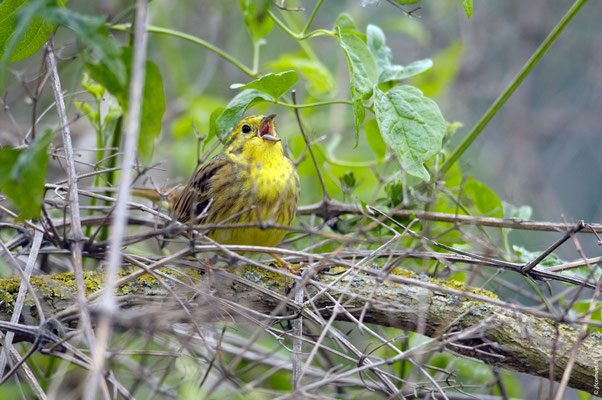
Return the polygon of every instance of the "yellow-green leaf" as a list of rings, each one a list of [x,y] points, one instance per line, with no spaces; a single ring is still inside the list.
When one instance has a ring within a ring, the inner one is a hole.
[[[446,128],[445,122],[436,103],[423,95],[421,91],[411,86],[405,85],[392,88],[386,94],[376,87],[374,98],[375,111],[379,128],[383,138],[399,158],[403,168],[408,173],[425,181],[429,180],[430,176],[423,163],[441,150],[442,141]]]
[[[230,86],[231,89],[255,89],[267,94],[275,100],[277,100],[285,93],[294,86],[299,79],[299,74],[295,71],[291,70],[276,74],[273,73],[267,74],[258,79],[246,84],[235,83]]]
[[[19,219],[30,219],[39,217],[45,189],[44,185],[48,161],[47,149],[53,136],[52,131],[48,130],[39,134],[33,142],[26,149],[3,148],[0,152],[0,187],[4,193],[21,212]]]

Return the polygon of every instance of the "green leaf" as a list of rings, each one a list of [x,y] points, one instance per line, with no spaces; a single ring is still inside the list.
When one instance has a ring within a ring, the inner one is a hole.
[[[246,84],[235,83],[230,86],[231,89],[256,89],[271,96],[274,100],[278,100],[281,96],[294,86],[294,85],[299,79],[299,74],[295,71],[291,70],[277,74],[271,73],[265,75],[258,79]]]
[[[518,261],[525,264],[530,262],[538,257],[542,253],[538,252],[532,252],[521,246],[513,245],[512,248],[515,254],[518,258]],[[538,265],[543,266],[554,266],[567,263],[564,261],[554,253],[551,253]]]
[[[355,176],[353,172],[354,171],[347,171],[345,174],[340,177],[339,178],[342,187],[344,192],[351,192],[355,187],[357,183]]]
[[[464,125],[463,123],[458,121],[455,121],[450,123],[448,121],[446,124],[446,136],[447,138],[451,138],[455,134],[457,130],[465,126]]]
[[[427,59],[416,61],[405,67],[400,65],[394,65],[392,62],[392,53],[390,48],[386,44],[386,40],[384,32],[378,26],[372,25],[368,25],[367,30],[367,44],[368,48],[376,60],[376,64],[378,72],[378,82],[383,83],[393,81],[397,81],[417,75],[426,71],[431,68],[433,64],[431,60]]]
[[[161,74],[157,65],[148,59],[146,65],[145,83],[143,93],[140,127],[138,142],[138,150],[141,156],[145,160],[150,160],[153,152],[155,139],[159,137],[161,130],[162,118],[165,112],[166,103]]]
[[[469,20],[471,18],[473,10],[473,0],[462,0],[462,5]]]
[[[365,118],[365,111],[361,93],[358,92],[352,82],[351,85],[352,105],[354,117],[355,133],[355,147],[357,147],[359,140],[359,131],[362,124]]]
[[[342,14],[339,14],[335,22],[335,30],[338,28],[341,32],[348,31],[356,31],[356,25],[354,20],[349,14],[345,13],[340,13]]]
[[[75,33],[79,40],[83,43],[94,53],[100,64],[104,65],[114,74],[120,85],[125,85],[126,81],[126,71],[125,64],[127,64],[120,55],[122,51],[118,43],[110,37],[106,22],[105,16],[95,16],[82,14],[69,9],[58,7],[51,7],[42,12],[45,19],[66,27],[70,29]]]
[[[97,83],[90,79],[88,74],[84,73],[81,84],[82,88],[85,90],[97,100],[101,100],[104,96],[105,92],[105,88],[101,85],[97,84]]]
[[[30,219],[39,217],[45,189],[44,185],[48,161],[47,150],[53,136],[53,131],[48,130],[39,134],[33,142],[25,149],[3,148],[0,152],[0,187],[4,193],[21,211],[19,219]]]
[[[384,32],[377,26],[370,24],[366,27],[367,39],[367,44],[368,48],[376,60],[376,65],[378,70],[379,76],[388,68],[392,65],[392,53],[390,48],[386,44],[386,40]],[[379,79],[379,83],[384,82]]]
[[[391,182],[387,184],[385,189],[387,194],[387,206],[391,208],[396,207],[403,202],[404,198],[403,182]]]
[[[391,147],[400,160],[403,169],[408,173],[425,181],[430,180],[430,175],[422,163],[441,150],[442,141],[446,128],[445,122],[436,103],[432,100],[423,96],[422,92],[414,87],[406,85],[393,88],[385,93],[378,89],[375,89],[374,103],[377,122],[384,141]]]
[[[504,210],[504,217],[509,218],[525,220],[530,220],[533,212],[532,207],[528,205],[523,205],[518,207],[506,202],[502,202]]]
[[[88,71],[92,79],[100,84],[113,95],[117,99],[121,106],[125,109],[128,101],[127,89],[125,83],[121,83],[113,70],[109,69],[106,65],[98,63],[96,64],[85,62],[85,67]],[[127,75],[129,72],[129,61],[124,67],[124,71]]]
[[[203,144],[203,149],[205,148],[206,144],[210,142],[211,139],[215,138],[219,138],[219,129],[217,123],[217,118],[222,114],[226,107],[219,107],[214,109],[211,114],[209,120],[209,131],[208,135]]]
[[[385,81],[389,81],[392,80],[396,81],[406,79],[410,77],[415,76],[427,71],[432,68],[433,64],[432,60],[427,58],[427,59],[418,60],[411,63],[406,66],[392,66],[395,67],[401,67],[400,71],[396,71],[394,67],[389,76],[385,73]]]
[[[592,305],[590,301],[578,301],[573,305],[573,309],[579,314],[587,313]],[[594,302],[592,309],[596,311],[591,312],[591,319],[594,321],[602,321],[602,312],[600,309],[602,305],[602,302]]]
[[[273,28],[273,21],[267,14],[270,4],[270,0],[239,0],[240,8],[244,18],[244,22],[254,42],[269,34]]]
[[[457,375],[458,381],[464,384],[481,386],[487,384],[493,380],[493,375],[491,367],[484,363],[471,360],[458,358],[458,359],[454,361],[453,366],[454,371]]]
[[[526,398],[523,390],[523,385],[519,376],[517,376],[518,374],[511,372],[507,372],[502,370],[500,371],[503,383],[506,389],[505,394],[508,398]],[[499,396],[503,395],[499,388],[500,384],[493,388],[492,394]]]
[[[43,1],[9,0],[5,0],[0,5],[0,56],[10,62],[20,61],[34,54],[45,44],[53,30],[54,26],[36,15],[45,5]]]
[[[363,104],[363,100],[371,97],[374,85],[378,83],[378,78],[376,64],[374,58],[363,41],[354,35],[347,33],[341,33],[339,30],[338,35],[340,44],[344,51],[348,59],[350,75],[350,82],[356,132],[355,136],[356,140],[355,145],[357,146],[359,138],[359,131],[362,123],[365,117],[365,112]]]
[[[339,33],[338,37],[340,44],[348,58],[351,82],[358,93],[362,95],[365,100],[371,96],[373,87],[378,81],[378,77],[376,64],[374,58],[365,43],[355,35],[347,33]]]
[[[461,200],[464,205],[475,210],[481,215],[490,217],[503,218],[503,207],[502,203],[495,192],[482,183],[470,177],[464,182],[462,189],[462,198]]]
[[[595,285],[599,280],[602,276],[602,268],[596,265],[590,266],[592,267],[584,266],[575,268],[567,269],[560,272],[564,275],[571,276],[577,278],[587,281]],[[549,266],[562,264],[562,261],[555,264],[551,264],[547,265],[542,262],[540,265]],[[590,267],[593,270],[593,274],[590,270]],[[547,259],[547,256],[544,260],[544,263]],[[549,259],[547,263],[550,263]]]
[[[148,59],[146,62],[146,75],[143,93],[140,128],[139,134],[138,149],[141,157],[146,160],[150,159],[153,150],[154,140],[160,135],[162,118],[165,111],[165,96],[160,72],[157,66]],[[121,106],[126,111],[128,107],[128,88],[127,84],[122,84],[114,70],[110,69],[104,64],[96,64],[86,63],[85,65],[89,72],[92,79],[104,86],[118,101]],[[127,82],[129,82],[132,54],[131,47],[122,47],[120,57],[121,61],[126,67]]]
[[[261,101],[267,100],[268,101],[272,101],[271,97],[260,91],[253,89],[246,89],[233,98],[228,104],[222,113],[217,117],[216,122],[219,133],[226,133],[236,126],[236,125],[242,118],[246,110],[253,105]]]
[[[333,77],[328,68],[317,59],[311,59],[303,54],[282,54],[279,59],[270,62],[266,64],[267,67],[280,72],[293,69],[297,70],[306,81],[306,88],[308,92],[314,96],[319,96],[332,93],[335,89],[336,85]]]
[[[75,101],[75,106],[88,118],[95,130],[95,131],[100,132],[101,128],[101,120],[100,113],[88,103],[86,102]]]
[[[364,129],[365,135],[369,145],[379,160],[385,159],[386,151],[386,145],[382,138],[376,119],[371,119],[365,122]]]

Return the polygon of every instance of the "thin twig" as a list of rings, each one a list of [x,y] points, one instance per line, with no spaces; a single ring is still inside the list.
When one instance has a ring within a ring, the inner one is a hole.
[[[42,241],[43,235],[41,232],[35,230],[33,243],[31,247],[26,266],[24,271],[24,275],[21,282],[11,318],[11,322],[15,323],[19,322],[29,284],[28,283],[32,273]],[[8,351],[12,346],[12,341],[14,337],[14,332],[8,332],[5,337],[5,339],[0,357],[0,374],[4,371],[8,355]],[[44,314],[41,305],[38,309],[40,316],[41,323],[44,321]],[[36,296],[32,290],[31,297]]]
[[[106,290],[102,302],[103,313],[97,330],[98,338],[92,357],[92,369],[88,377],[84,399],[91,400],[96,398],[97,387],[101,377],[110,334],[111,318],[116,309],[116,303],[114,291],[117,274],[122,261],[121,245],[126,230],[127,214],[127,206],[131,182],[131,170],[134,164],[140,124],[140,117],[142,105],[142,97],[145,79],[145,70],[147,39],[146,27],[148,20],[148,5],[146,0],[136,0],[136,16],[134,26],[134,40],[132,65],[131,69],[132,73],[129,91],[128,109],[123,148],[122,170],[120,178],[119,189],[111,230],[111,244],[109,250],[105,281]]]
[[[583,229],[585,225],[583,221],[579,221],[578,223],[565,233],[565,235],[556,241],[537,257],[533,260],[523,266],[520,270],[524,273],[527,273],[537,266],[541,262],[551,253],[557,248],[561,245],[573,235]]]
[[[312,148],[311,143],[306,133],[303,125],[301,121],[300,116],[299,109],[295,107],[295,113],[298,124],[308,150],[312,158],[321,186],[324,200],[327,201],[329,200],[329,196],[326,187],[320,168]],[[291,90],[292,103],[296,105],[296,94],[295,90]]]
[[[54,53],[52,38],[45,46],[47,68],[50,72],[50,78],[60,123],[64,150],[67,163],[67,174],[69,182],[68,187],[68,202],[70,210],[72,242],[72,254],[78,304],[81,308],[82,322],[84,333],[90,349],[93,349],[94,337],[91,325],[89,312],[85,305],[85,286],[83,274],[82,252],[84,236],[81,226],[78,191],[77,180],[77,174],[75,167],[72,143],[69,125]]]
[[[292,359],[293,363],[292,368],[292,389],[294,398],[299,398],[300,393],[299,392],[301,383],[302,369],[302,340],[301,340],[303,333],[303,318],[301,314],[299,314],[298,318],[295,319],[293,325],[293,350]],[[294,288],[295,292],[295,296],[294,299],[296,304],[301,305],[303,302],[305,288],[301,284],[303,280],[299,280]],[[304,275],[308,273],[308,271],[304,271]]]
[[[462,215],[447,213],[434,212],[410,209],[411,210],[391,210],[389,214],[393,217],[400,218],[410,218],[415,217],[421,220],[425,220],[463,224],[515,229],[557,232],[565,232],[575,226],[576,224],[538,221],[531,221],[514,218],[502,218]],[[345,214],[362,215],[363,211],[360,206],[342,203],[334,200],[330,200],[327,214],[324,213],[323,203],[321,202],[306,206],[299,207],[297,211],[297,215],[317,215],[326,220]],[[588,228],[581,231],[583,233],[602,233],[602,224],[586,224]]]
[[[22,372],[26,379],[31,383],[31,387],[36,394],[40,400],[47,400],[48,397],[42,388],[36,377],[34,373],[28,365],[23,363],[24,359],[20,355],[18,351],[12,346],[11,346],[9,351],[12,358],[15,362],[15,366],[17,366],[20,368],[18,372]],[[2,340],[3,336],[0,332],[0,340]]]

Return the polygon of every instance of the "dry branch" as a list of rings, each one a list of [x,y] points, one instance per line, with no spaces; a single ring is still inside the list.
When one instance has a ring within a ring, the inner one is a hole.
[[[559,381],[569,360],[572,346],[581,340],[568,386],[593,393],[596,360],[602,359],[602,339],[598,334],[580,340],[577,328],[538,316],[543,313],[528,313],[525,309],[506,306],[488,291],[434,281],[427,281],[412,273],[401,271],[381,283],[373,275],[380,271],[350,275],[342,279],[336,275],[320,275],[309,281],[306,290],[310,298],[323,291],[312,303],[326,320],[337,305],[335,298],[339,300],[338,307],[343,309],[335,318],[348,321],[359,320],[380,325],[418,332],[434,338],[430,350],[445,350],[504,368],[542,377],[549,378],[550,360],[554,360],[554,379]],[[243,315],[245,309],[269,314],[282,302],[286,302],[285,314],[292,315],[300,311],[304,317],[311,319],[311,312],[285,295],[288,286],[280,275],[263,271],[255,267],[228,270],[213,269],[213,299],[197,296],[190,308],[204,317],[218,314],[215,305],[225,303],[236,306],[228,309],[229,314],[237,310]],[[139,302],[150,297],[166,296],[166,290],[148,275],[129,282],[118,290],[118,299],[124,300],[121,306],[130,308],[127,317],[115,323],[150,328],[148,321],[153,315],[148,310],[149,305]],[[51,276],[38,276],[31,279],[46,313],[55,315],[73,304],[76,298],[71,273]],[[0,319],[8,320],[12,312],[11,302],[18,292],[19,277],[0,280]],[[98,290],[104,281],[101,273],[86,272],[86,285],[90,292]],[[26,302],[22,323],[37,324],[35,309],[30,302]],[[169,325],[182,316],[174,316],[172,322],[162,314],[161,320],[154,322]],[[165,275],[176,285],[172,270],[166,270]],[[200,273],[191,270],[191,280],[198,280]],[[137,302],[132,302],[132,296],[144,296]],[[185,285],[176,292],[186,295]]]
[[[445,222],[456,224],[475,225],[502,228],[555,232],[566,232],[574,227],[575,223],[563,223],[525,220],[517,218],[499,218],[445,213],[411,209],[394,209],[389,212],[390,216],[398,218],[415,218],[422,220]],[[359,205],[342,203],[335,200],[329,200],[316,203],[311,205],[298,207],[297,215],[318,215],[326,221],[344,214],[360,215],[366,213]],[[584,233],[593,233],[597,234],[602,233],[602,224],[598,223],[587,223],[582,231]]]

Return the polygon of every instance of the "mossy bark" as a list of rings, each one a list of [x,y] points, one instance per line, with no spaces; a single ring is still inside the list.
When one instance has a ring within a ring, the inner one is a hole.
[[[495,299],[495,295],[485,290],[467,287],[456,282],[443,282],[426,279],[430,287],[424,287],[425,279],[406,271],[397,271],[405,279],[404,284],[392,282],[378,282],[374,277],[362,274],[335,282],[336,276],[321,275],[314,279],[320,285],[309,285],[305,288],[312,297],[320,288],[331,284],[329,291],[333,298],[339,299],[347,312],[365,322],[417,332],[440,339],[440,346],[453,353],[474,358],[500,367],[546,378],[550,378],[550,364],[554,362],[554,379],[559,381],[570,358],[572,348],[578,340],[579,334],[575,328],[490,303],[486,299]],[[214,284],[217,293],[224,298],[262,312],[271,312],[284,298],[286,283],[280,275],[251,267],[231,270],[234,274],[223,271],[216,271],[219,275]],[[47,317],[72,306],[75,301],[75,287],[72,273],[32,277],[31,281]],[[594,334],[580,341],[575,362],[568,385],[593,394],[596,366],[602,358],[602,336]],[[167,291],[148,274],[130,282],[118,289],[117,295],[165,296]],[[13,277],[8,279],[0,279],[0,319],[9,321],[21,278]],[[85,280],[88,293],[93,293],[102,287],[103,273],[86,272]],[[21,323],[37,325],[38,319],[33,301],[27,297]],[[319,296],[314,303],[327,319],[338,305],[325,296]],[[345,313],[338,312],[336,319],[349,320]],[[452,294],[447,289],[459,290],[470,295]],[[258,285],[263,291],[256,290],[248,285]],[[289,299],[289,306],[296,306]],[[265,295],[271,291],[276,295]]]

